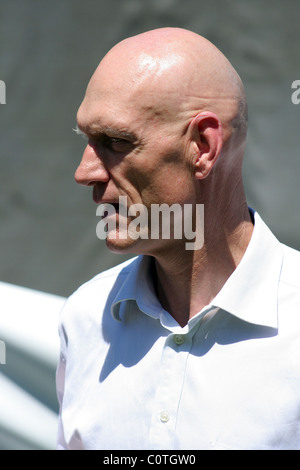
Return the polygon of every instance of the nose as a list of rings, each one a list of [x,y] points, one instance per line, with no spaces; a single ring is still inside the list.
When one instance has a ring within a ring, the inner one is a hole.
[[[83,154],[81,162],[78,167],[75,173],[75,181],[79,184],[89,186],[93,185],[100,182],[106,183],[110,180],[109,174],[106,169],[101,159],[96,153],[93,147],[88,144]]]

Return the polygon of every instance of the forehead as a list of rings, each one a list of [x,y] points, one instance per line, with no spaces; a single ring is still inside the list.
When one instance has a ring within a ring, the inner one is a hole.
[[[108,67],[106,62],[98,67],[89,84],[83,101],[78,112],[78,123],[94,127],[102,126],[107,127],[117,126],[119,128],[135,127],[139,128],[148,125],[162,124],[164,122],[178,121],[180,96],[169,87],[163,86],[160,80],[156,79],[156,74],[147,73],[137,74],[122,68],[120,63],[118,67],[110,62]]]
[[[104,87],[97,83],[88,87],[85,97],[78,110],[77,117],[78,126],[83,130],[88,129],[91,133],[96,132],[102,129],[117,128],[121,130],[126,130],[136,128],[138,123],[146,120],[146,115],[142,109],[142,103],[137,99],[130,98],[129,94],[121,93],[118,88],[108,87]]]
[[[97,135],[100,133],[111,133],[115,130],[119,130],[119,132],[128,132],[132,122],[127,113],[123,113],[122,110],[118,110],[115,108],[110,107],[106,110],[103,106],[96,102],[92,103],[88,103],[84,100],[77,113],[77,123],[80,130],[89,135]]]

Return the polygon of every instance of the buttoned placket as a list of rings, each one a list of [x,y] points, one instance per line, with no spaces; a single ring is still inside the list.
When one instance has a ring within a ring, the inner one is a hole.
[[[165,338],[162,353],[159,374],[159,380],[152,411],[151,426],[149,436],[149,447],[152,449],[172,449],[174,445],[174,437],[176,429],[177,417],[183,387],[186,368],[188,358],[192,345],[193,337],[197,329],[196,327],[185,333],[172,332]]]

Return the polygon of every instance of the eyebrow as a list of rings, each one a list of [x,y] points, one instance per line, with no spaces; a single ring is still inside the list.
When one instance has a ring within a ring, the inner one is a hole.
[[[108,136],[114,138],[123,138],[132,142],[136,141],[137,137],[132,133],[126,131],[111,127],[107,127],[103,126],[96,128],[93,129],[89,127],[85,127],[84,130],[77,123],[74,129],[73,130],[77,133],[75,134],[81,135],[85,137],[92,136],[90,137],[95,137]]]

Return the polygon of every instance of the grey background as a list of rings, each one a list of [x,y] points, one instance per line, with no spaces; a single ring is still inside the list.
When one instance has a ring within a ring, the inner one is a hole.
[[[257,210],[275,233],[284,242],[300,250],[300,188],[299,129],[300,107],[291,103],[292,81],[300,78],[300,35],[299,30],[300,0],[213,0],[209,2],[201,0],[0,0],[0,79],[6,82],[6,105],[0,105],[0,221],[0,280],[67,297],[82,283],[98,272],[122,261],[123,257],[108,252],[103,241],[96,238],[96,208],[91,198],[91,190],[75,185],[73,174],[81,158],[84,142],[72,132],[75,122],[76,111],[83,97],[88,80],[102,57],[110,47],[123,38],[148,29],[165,26],[178,26],[188,28],[205,36],[217,45],[228,57],[240,74],[245,84],[249,106],[249,134],[244,169],[244,177],[249,204]]]

